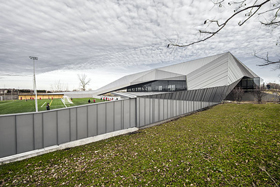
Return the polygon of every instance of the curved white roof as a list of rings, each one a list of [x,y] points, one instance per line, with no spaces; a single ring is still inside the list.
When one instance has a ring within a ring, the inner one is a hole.
[[[242,63],[237,59],[229,52],[225,53],[203,58],[168,66],[138,73],[125,76],[95,91],[97,94],[101,94],[123,89],[129,86],[151,81],[158,80],[186,80],[187,84],[187,89],[190,90],[229,85],[244,77],[244,76],[253,78],[258,76]]]

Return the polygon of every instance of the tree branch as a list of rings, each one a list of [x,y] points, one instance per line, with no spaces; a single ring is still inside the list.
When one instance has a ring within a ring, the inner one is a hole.
[[[238,24],[240,26],[241,26],[253,16],[263,5],[271,1],[272,0],[267,0],[262,3],[257,5],[255,5],[249,6],[243,9],[236,12],[227,19],[224,23],[220,24],[218,24],[218,21],[212,20],[206,20],[204,23],[204,24],[208,22],[206,21],[216,22],[217,24],[220,28],[215,31],[211,32],[207,31],[200,31],[200,33],[206,33],[211,35],[203,39],[187,44],[182,44],[184,45],[169,43],[167,46],[168,49],[170,46],[183,47],[187,47],[191,45],[205,41],[209,39],[215,35],[222,30],[231,19],[242,12],[243,12],[249,9],[257,8],[257,10],[244,21],[243,22]],[[240,2],[243,4],[244,2],[245,1]]]
[[[265,66],[269,65],[276,64],[280,63],[280,59],[277,61],[273,61],[269,60],[269,56],[267,52],[266,58],[258,56],[254,51],[254,55],[255,57],[265,61],[266,62],[257,66]]]

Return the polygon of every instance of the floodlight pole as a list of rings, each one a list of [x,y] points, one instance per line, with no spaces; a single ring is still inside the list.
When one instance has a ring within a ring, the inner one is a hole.
[[[35,71],[35,60],[38,60],[38,57],[34,57],[30,56],[28,57],[33,60],[33,87],[35,95],[35,104],[36,112],[38,112],[37,96],[36,84]]]

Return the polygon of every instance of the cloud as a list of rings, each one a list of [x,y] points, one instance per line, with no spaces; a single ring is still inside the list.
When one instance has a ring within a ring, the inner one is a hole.
[[[239,17],[228,23],[227,27],[216,36],[205,42],[185,48],[166,48],[167,43],[174,42],[182,44],[192,42],[205,36],[198,33],[198,29],[210,30],[216,26],[202,24],[207,19],[218,19],[222,21],[233,13],[233,7],[227,7],[217,8],[211,1],[165,0],[161,1],[143,0],[139,1],[109,0],[100,1],[94,0],[90,1],[82,0],[78,1],[70,0],[54,1],[56,0],[40,1],[9,0],[1,2],[0,7],[0,57],[1,75],[29,75],[32,71],[33,65],[28,56],[36,56],[40,59],[36,63],[36,72],[43,73],[60,70],[67,71],[114,67],[134,67],[140,65],[147,65],[173,63],[180,62],[215,54],[230,51],[238,57],[251,57],[254,50],[263,54],[268,50],[273,57],[279,54],[279,48],[274,45],[276,37],[280,35],[280,30],[265,28],[259,24],[259,18],[254,18],[241,27],[237,26],[238,21],[243,18]]]

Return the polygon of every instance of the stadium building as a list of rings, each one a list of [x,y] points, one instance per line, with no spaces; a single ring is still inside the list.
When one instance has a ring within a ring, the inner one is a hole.
[[[246,91],[250,91],[260,86],[260,78],[251,70],[247,67],[229,52],[225,53],[199,59],[168,66],[125,76],[97,90],[95,94],[99,95],[109,93],[129,97],[133,97],[142,96],[156,98],[181,100],[218,102],[225,99],[235,87],[240,87]]]

